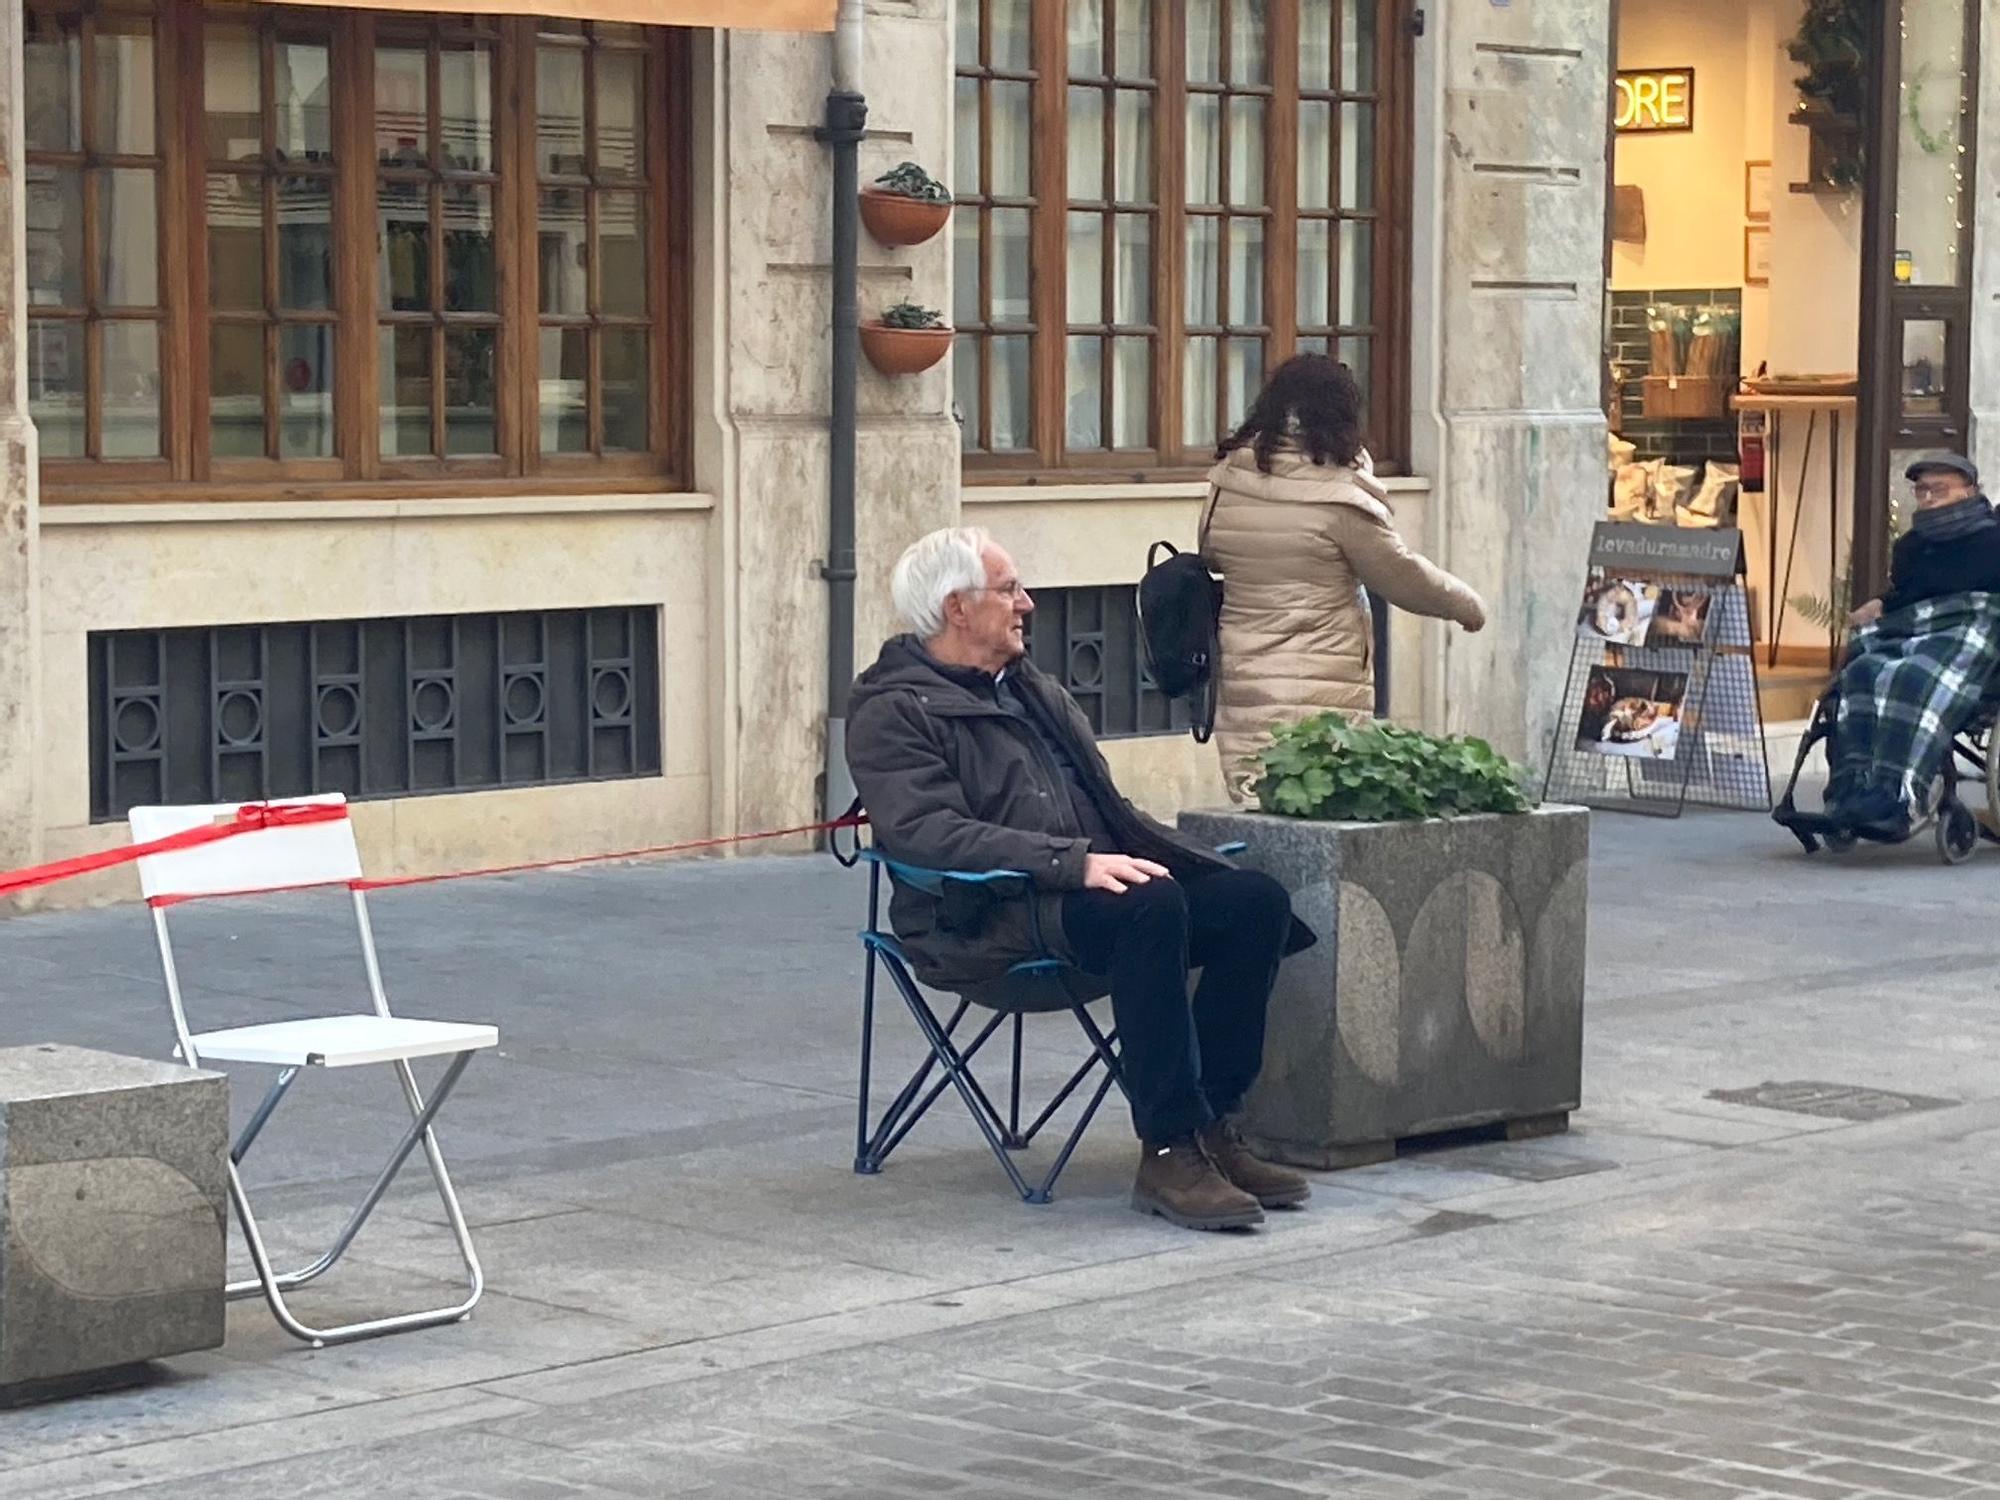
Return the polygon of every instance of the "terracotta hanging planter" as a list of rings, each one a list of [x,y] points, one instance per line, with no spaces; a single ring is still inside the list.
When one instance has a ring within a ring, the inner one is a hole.
[[[948,220],[952,205],[947,201],[921,200],[870,185],[861,190],[860,216],[872,236],[884,246],[908,247],[923,243],[936,235]]]
[[[889,376],[907,376],[927,370],[941,361],[950,350],[954,334],[950,327],[895,327],[878,320],[864,323],[859,330],[861,346],[870,363],[883,374]]]

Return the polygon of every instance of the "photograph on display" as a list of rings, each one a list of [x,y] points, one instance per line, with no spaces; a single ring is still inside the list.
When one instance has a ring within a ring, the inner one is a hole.
[[[1638,646],[1645,644],[1661,591],[1657,584],[1621,578],[1610,578],[1591,582],[1587,587],[1579,621],[1579,635],[1619,645]]]
[[[1666,587],[1661,590],[1654,609],[1646,642],[1650,648],[1699,646],[1705,640],[1713,595],[1703,589]]]
[[[1598,754],[1665,761],[1675,758],[1689,678],[1688,674],[1606,666],[1593,668],[1586,686],[1576,742],[1577,750]]]

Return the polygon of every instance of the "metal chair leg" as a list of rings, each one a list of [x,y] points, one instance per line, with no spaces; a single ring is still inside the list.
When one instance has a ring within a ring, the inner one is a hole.
[[[229,1167],[231,1193],[257,1275],[254,1279],[230,1284],[226,1293],[233,1298],[262,1292],[280,1326],[316,1348],[465,1319],[483,1295],[483,1272],[432,1125],[474,1053],[456,1053],[427,1102],[407,1061],[395,1063],[413,1120],[369,1191],[326,1253],[306,1268],[290,1273],[275,1273],[238,1167],[240,1155],[234,1150]],[[308,1326],[291,1311],[284,1294],[321,1276],[340,1259],[414,1150],[421,1143],[467,1275],[468,1297],[455,1304],[326,1328]],[[266,1099],[238,1147],[245,1152],[291,1080],[285,1077]]]

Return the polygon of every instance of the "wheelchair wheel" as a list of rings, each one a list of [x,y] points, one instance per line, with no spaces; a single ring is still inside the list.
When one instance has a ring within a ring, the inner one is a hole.
[[[1979,841],[1979,823],[1971,810],[1955,798],[1945,802],[1937,811],[1935,829],[1936,844],[1941,860],[1948,865],[1955,865],[1968,859],[1976,849]]]
[[[1983,738],[1981,749],[1985,759],[1985,771],[1984,782],[1985,804],[1979,820],[1989,836],[2000,840],[2000,753],[2000,732],[1990,727]]]

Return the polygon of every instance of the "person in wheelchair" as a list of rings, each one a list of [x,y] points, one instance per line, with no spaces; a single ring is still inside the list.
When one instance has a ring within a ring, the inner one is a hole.
[[[1912,464],[1907,471],[1915,502],[1911,528],[1893,546],[1890,589],[1853,612],[1849,653],[1839,677],[1834,752],[1826,796],[1827,816],[1861,836],[1890,843],[1907,837],[1959,728],[1974,714],[2000,666],[2000,519],[1980,488],[1978,470],[1963,456],[1937,453]]]
[[[1085,972],[1106,977],[1122,1050],[1121,1073],[1142,1147],[1132,1206],[1185,1227],[1216,1230],[1260,1223],[1264,1208],[1298,1206],[1310,1195],[1306,1178],[1253,1156],[1230,1119],[1262,1064],[1266,1009],[1281,958],[1315,941],[1276,880],[1243,869],[1142,813],[1116,787],[1083,712],[1063,688],[1025,659],[1024,622],[1035,606],[1007,553],[979,529],[946,529],[921,538],[897,561],[892,578],[893,602],[913,632],[890,639],[852,688],[846,758],[878,844],[895,861],[945,871],[1016,870],[1034,879],[1029,897],[976,902],[971,910],[898,883],[890,907],[891,922],[921,982],[947,991],[993,979],[1037,953],[1028,900],[1039,902],[1041,935]],[[1191,1002],[1187,977],[1195,964],[1203,971]]]

